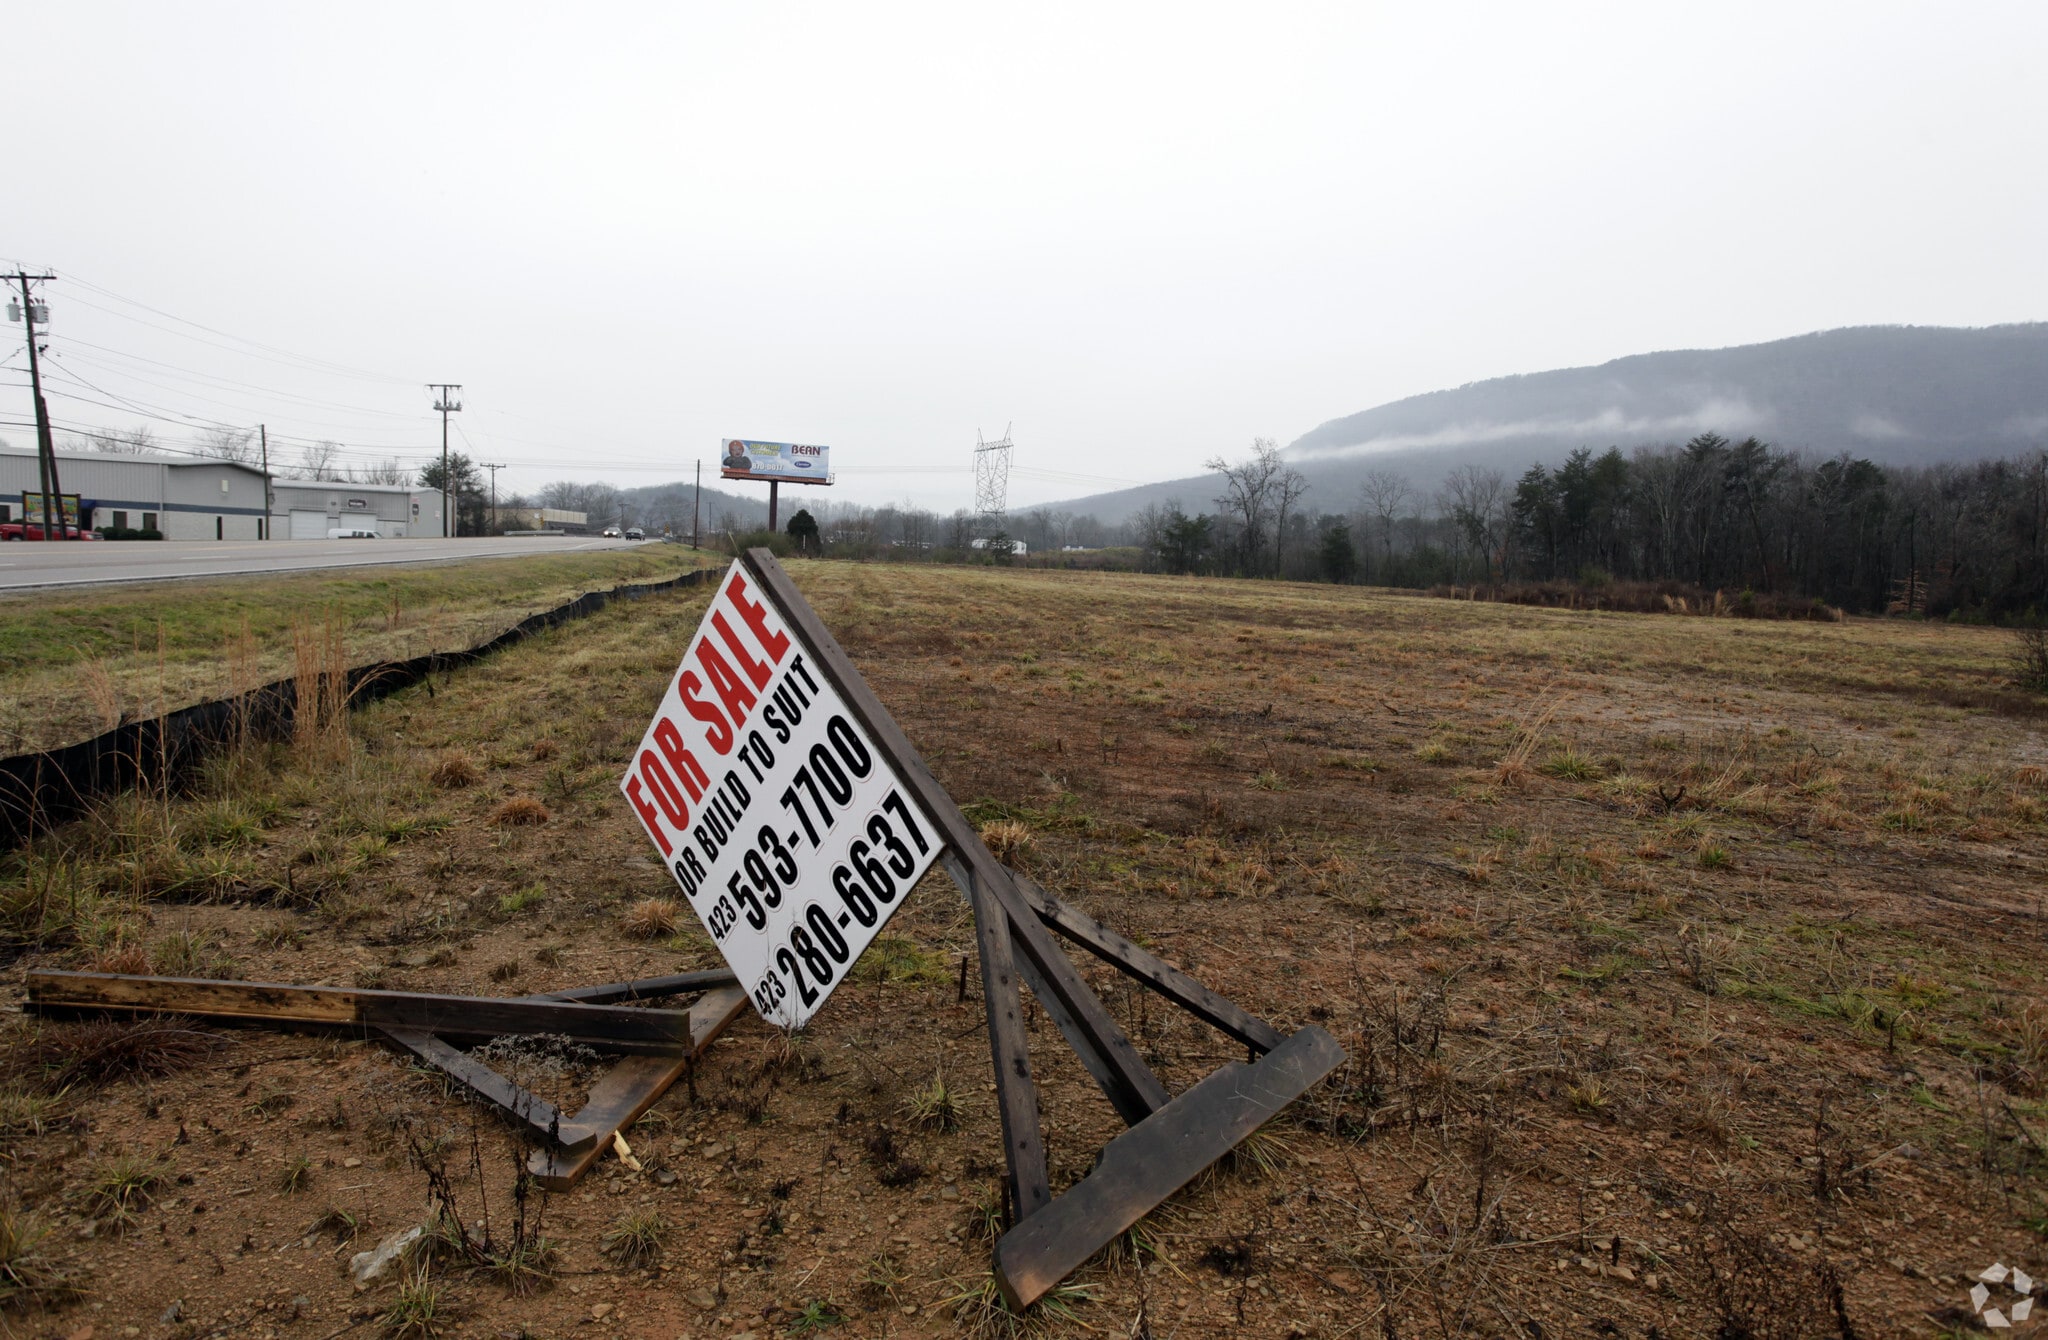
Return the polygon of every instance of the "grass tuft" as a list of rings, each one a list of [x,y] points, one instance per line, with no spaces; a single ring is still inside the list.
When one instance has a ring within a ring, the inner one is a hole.
[[[1028,826],[1016,820],[998,820],[981,826],[978,833],[984,844],[999,863],[1017,868],[1030,857],[1033,846],[1033,835]]]
[[[957,1091],[949,1087],[941,1073],[934,1075],[932,1080],[912,1093],[905,1104],[906,1116],[915,1124],[925,1129],[938,1132],[949,1132],[959,1128],[962,1106]]]
[[[476,785],[482,778],[482,771],[466,752],[458,749],[446,752],[440,757],[429,772],[428,777],[433,784],[444,789],[459,789]]]
[[[602,1236],[601,1249],[606,1256],[623,1268],[636,1269],[650,1266],[659,1259],[669,1231],[668,1222],[655,1210],[642,1210],[627,1215]]]
[[[679,908],[673,899],[656,897],[643,899],[633,905],[624,916],[624,929],[628,935],[638,939],[660,939],[675,933]]]
[[[537,826],[547,823],[552,816],[546,806],[538,799],[528,796],[514,796],[500,803],[490,814],[489,821],[498,826]]]
[[[391,1305],[378,1319],[383,1334],[393,1340],[430,1340],[448,1333],[454,1324],[454,1305],[448,1291],[432,1279],[425,1269],[419,1269],[407,1275]]]

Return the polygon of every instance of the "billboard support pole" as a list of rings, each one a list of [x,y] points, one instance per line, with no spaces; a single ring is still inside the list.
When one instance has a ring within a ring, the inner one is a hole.
[[[770,479],[770,487],[768,509],[768,528],[771,533],[775,532],[777,528],[779,480]]]

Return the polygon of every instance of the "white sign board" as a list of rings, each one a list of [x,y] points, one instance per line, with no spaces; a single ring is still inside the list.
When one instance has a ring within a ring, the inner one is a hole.
[[[940,840],[883,754],[832,686],[812,650],[735,561],[704,616],[620,785],[696,913],[765,1020],[787,1029],[810,1020],[939,853]]]

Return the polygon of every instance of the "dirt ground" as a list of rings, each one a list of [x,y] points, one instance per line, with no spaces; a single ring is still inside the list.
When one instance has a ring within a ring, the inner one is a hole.
[[[517,1139],[379,1044],[231,1029],[131,1056],[99,1025],[8,1020],[0,1203],[51,1230],[31,1254],[46,1286],[0,1313],[6,1334],[45,1336],[676,1336],[1050,1334],[1318,1336],[1890,1336],[1970,1332],[1972,1276],[1995,1261],[2048,1277],[2048,1012],[2041,971],[2048,940],[2048,704],[2005,687],[1997,631],[1873,622],[1791,625],[1477,605],[1342,588],[1108,575],[794,563],[791,571],[940,777],[1014,864],[1283,1029],[1319,1022],[1347,1047],[1349,1064],[1020,1322],[984,1307],[999,1144],[968,918],[950,883],[930,876],[808,1030],[788,1040],[747,1014],[629,1136],[641,1173],[608,1156],[576,1190],[514,1204]],[[635,601],[357,713],[346,737],[251,750],[212,769],[192,796],[121,801],[7,866],[11,1001],[29,967],[79,967],[512,995],[714,964],[686,906],[672,934],[646,901],[677,896],[614,784],[706,599],[701,592]],[[1079,1178],[1118,1122],[1047,1020],[1030,1016],[1055,1192]],[[1174,1093],[1242,1052],[1160,1000],[1082,965]],[[353,1288],[349,1257],[430,1216],[438,1177],[497,1269],[445,1254],[419,1277]],[[601,1061],[531,1048],[494,1059],[571,1103]],[[658,1243],[658,1256],[622,1262],[621,1230]],[[545,823],[502,823],[516,798],[540,801]],[[103,1078],[102,1054],[161,1072]]]

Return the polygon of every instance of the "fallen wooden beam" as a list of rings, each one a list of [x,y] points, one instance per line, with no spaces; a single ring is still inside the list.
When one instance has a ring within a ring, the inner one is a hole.
[[[735,974],[728,968],[693,971],[659,977],[572,988],[530,996],[522,999],[568,1001],[590,1004],[608,1004],[622,1001],[658,999],[738,983]]]
[[[596,1138],[592,1131],[563,1120],[560,1113],[551,1103],[514,1083],[460,1049],[423,1030],[386,1026],[380,1030],[388,1037],[469,1090],[496,1105],[533,1134],[567,1150],[581,1151],[591,1146]]]
[[[1064,1194],[1002,1235],[994,1251],[994,1274],[999,1289],[1013,1308],[1021,1311],[1246,1138],[1346,1059],[1341,1046],[1323,1029],[1311,1025],[1290,1036],[1255,1064],[1229,1063],[1103,1147],[1094,1170]]]
[[[736,985],[707,992],[688,1011],[690,1047],[683,1055],[625,1057],[592,1086],[584,1106],[569,1119],[574,1126],[591,1134],[591,1143],[574,1151],[543,1147],[530,1154],[528,1166],[537,1183],[550,1190],[570,1189],[612,1142],[613,1136],[646,1112],[749,1005],[747,993]]]
[[[512,1034],[557,1034],[602,1051],[674,1054],[692,1050],[689,1012],[520,998],[481,998],[391,991],[41,970],[27,973],[28,1008],[43,1013],[87,1013],[110,1011],[189,1014],[224,1021],[370,1030],[395,1027],[449,1036],[481,1039]]]

